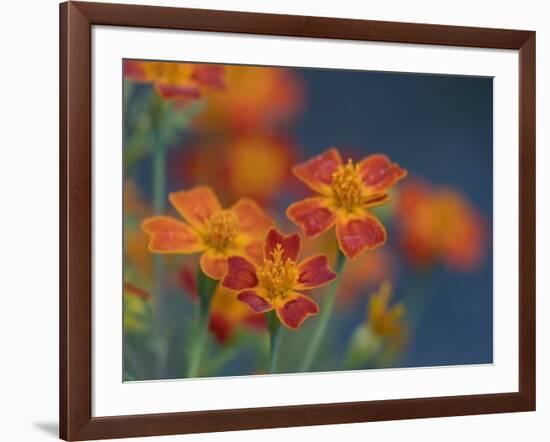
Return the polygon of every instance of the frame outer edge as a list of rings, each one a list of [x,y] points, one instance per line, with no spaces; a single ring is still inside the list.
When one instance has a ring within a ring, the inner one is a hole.
[[[68,1],[60,6],[60,435],[65,440],[98,439],[329,424],[526,411],[535,409],[535,184],[535,32],[402,23],[203,10]],[[495,47],[519,50],[520,141],[520,274],[527,275],[520,279],[519,295],[520,323],[519,329],[520,349],[519,392],[466,396],[420,398],[336,404],[315,404],[300,406],[103,417],[92,418],[92,396],[91,285],[92,281],[91,240],[91,178],[91,24],[123,26],[135,26],[214,31],[397,42],[490,48]],[[327,28],[332,22],[338,29]]]
[[[532,411],[536,410],[536,32],[531,32],[529,37],[519,50],[519,76],[520,106],[519,115],[520,123],[519,138],[520,148],[519,157],[520,177],[519,206],[521,212],[519,230],[520,238],[520,284],[519,288],[520,298],[520,325],[519,329],[520,337],[520,372],[519,389],[525,401],[526,410]],[[531,273],[532,277],[521,278],[521,275],[526,275]]]
[[[89,19],[71,2],[60,5],[61,49],[60,59],[61,69],[60,109],[61,113],[60,140],[61,205],[60,240],[61,259],[60,264],[61,277],[60,282],[60,331],[61,366],[60,375],[60,437],[66,440],[78,440],[83,429],[91,421],[92,399],[91,354],[92,350],[91,331],[92,292],[91,229],[92,222],[91,199],[91,28]]]
[[[67,3],[59,4],[59,68],[60,72],[59,83],[59,195],[60,202],[59,213],[59,248],[60,252],[59,279],[60,290],[59,297],[59,390],[59,437],[66,440],[68,435],[67,420],[68,422],[67,371],[67,303],[66,279],[67,253],[66,240],[67,224],[66,220],[67,214],[67,202],[66,198],[67,186],[66,156],[67,152],[67,108],[66,104],[67,88]]]

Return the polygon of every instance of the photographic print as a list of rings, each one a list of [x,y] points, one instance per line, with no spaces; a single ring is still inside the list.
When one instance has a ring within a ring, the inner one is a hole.
[[[493,363],[492,204],[493,200],[493,78],[485,77],[325,69],[231,65],[127,59],[123,61],[124,253],[123,309],[124,319],[124,381],[134,381],[480,364]]]

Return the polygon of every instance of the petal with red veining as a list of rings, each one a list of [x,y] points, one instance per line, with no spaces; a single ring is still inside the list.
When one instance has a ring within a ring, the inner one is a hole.
[[[283,262],[289,259],[296,262],[300,249],[300,238],[298,234],[294,234],[285,236],[275,229],[271,228],[267,235],[264,246],[264,259],[272,259],[272,254],[279,243],[283,251],[282,256]]]
[[[242,291],[238,293],[237,298],[238,300],[247,304],[254,313],[263,313],[272,310],[274,307],[267,295],[266,291],[260,288],[252,289],[247,289]]]
[[[295,176],[306,184],[313,190],[323,194],[328,194],[330,191],[330,185],[332,181],[332,175],[338,166],[342,164],[342,159],[337,149],[331,148],[319,155],[305,162],[295,166],[292,170]]]
[[[233,205],[231,209],[235,214],[239,222],[239,227],[241,232],[249,233],[255,236],[262,236],[262,239],[268,229],[274,225],[273,219],[267,215],[265,211],[253,200],[249,198],[241,198]]]
[[[376,248],[384,244],[386,240],[386,232],[384,227],[377,218],[372,215],[367,213],[362,218],[351,218],[338,221],[336,227],[336,235],[340,249],[348,258],[353,258],[365,251]]]
[[[327,203],[327,197],[313,197],[295,202],[288,207],[286,213],[288,218],[303,229],[304,233],[309,237],[315,237],[329,230],[334,224],[336,220],[336,216]]]
[[[241,290],[256,287],[258,283],[255,266],[245,258],[240,256],[232,256],[227,259],[227,272],[222,282],[222,286],[233,290]]]
[[[142,228],[150,237],[148,250],[155,253],[180,253],[185,254],[196,253],[204,250],[205,246],[200,238],[194,230],[186,224],[173,218],[165,216],[156,216],[145,219],[142,224]]]
[[[169,193],[169,199],[171,203],[181,216],[191,224],[194,228],[201,228],[209,217],[215,212],[221,209],[221,205],[216,195],[210,187],[204,186],[197,186],[189,190]]]
[[[276,313],[281,322],[290,329],[295,330],[299,328],[308,316],[315,315],[319,313],[319,307],[311,298],[296,292],[292,292],[283,299],[278,298],[276,302]]]
[[[315,255],[301,262],[298,266],[298,272],[299,272],[297,289],[313,289],[324,285],[335,279],[336,273],[331,271],[327,257],[324,255]]]
[[[363,159],[359,164],[359,173],[365,185],[372,191],[382,191],[392,186],[407,175],[407,171],[403,169],[397,164],[392,162],[386,155],[378,154],[373,154]]]

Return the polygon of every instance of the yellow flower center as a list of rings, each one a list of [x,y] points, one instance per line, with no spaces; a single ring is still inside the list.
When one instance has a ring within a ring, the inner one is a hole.
[[[343,165],[339,165],[332,175],[332,183],[331,183],[333,194],[338,204],[343,208],[347,210],[352,210],[360,204],[362,195],[361,188],[362,183],[360,178],[358,164],[354,164],[350,158],[347,164]]]
[[[220,210],[213,213],[207,221],[206,221],[207,241],[209,245],[219,251],[226,249],[235,239],[239,232],[239,224],[236,215],[230,210]]]
[[[271,254],[273,259],[264,259],[263,264],[257,272],[257,274],[261,287],[267,289],[271,298],[284,297],[289,293],[296,284],[299,275],[297,267],[295,262],[288,257],[284,262],[282,257],[283,251],[281,244],[277,244],[276,248]]]

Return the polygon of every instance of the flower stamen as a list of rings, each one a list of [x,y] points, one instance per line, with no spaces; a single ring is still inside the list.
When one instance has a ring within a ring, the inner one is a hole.
[[[281,244],[277,244],[275,248],[271,253],[272,259],[264,259],[262,266],[258,269],[257,274],[261,286],[267,289],[271,299],[278,297],[285,298],[296,284],[299,276],[298,270],[295,262],[289,258],[283,261],[283,250]]]
[[[354,164],[350,158],[347,164],[343,165],[339,165],[332,175],[332,181],[331,185],[334,196],[339,206],[349,211],[351,211],[361,203],[361,181],[358,164]]]
[[[214,248],[219,251],[222,251],[232,244],[239,232],[239,224],[236,215],[230,210],[220,210],[213,213],[206,222],[206,241]]]

